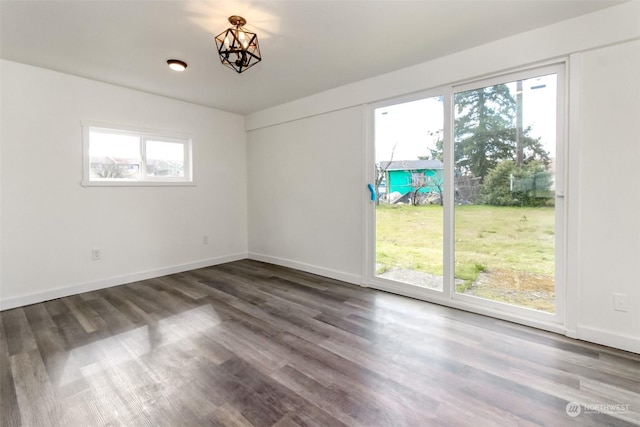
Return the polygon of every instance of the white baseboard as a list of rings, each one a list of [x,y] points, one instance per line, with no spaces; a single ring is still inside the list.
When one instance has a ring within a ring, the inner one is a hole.
[[[587,327],[578,325],[577,336],[578,339],[615,348],[635,353],[640,354],[640,338],[628,335],[613,333],[609,331],[591,327]]]
[[[245,252],[221,257],[213,258],[177,265],[112,277],[55,289],[14,297],[0,299],[0,311],[42,302],[50,300],[120,285],[153,278],[211,266],[248,258]]]
[[[247,258],[254,260],[281,266],[295,269],[349,283],[359,285],[363,284],[360,276],[320,267],[313,265],[291,260],[255,253],[249,253]]]

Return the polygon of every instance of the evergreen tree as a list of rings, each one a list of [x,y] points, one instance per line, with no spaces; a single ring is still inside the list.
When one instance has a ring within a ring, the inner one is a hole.
[[[454,154],[456,169],[463,174],[478,177],[483,182],[488,173],[492,169],[502,160],[516,160],[516,123],[517,103],[507,85],[502,84],[454,94],[455,107]],[[548,154],[541,145],[540,141],[527,135],[532,129],[528,128],[523,130],[523,136],[522,140],[524,156],[524,163],[536,159],[548,163]]]

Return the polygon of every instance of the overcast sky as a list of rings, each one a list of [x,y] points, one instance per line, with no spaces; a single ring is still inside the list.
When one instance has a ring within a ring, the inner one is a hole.
[[[421,156],[430,156],[429,148],[434,148],[437,140],[437,133],[442,131],[444,118],[443,105],[439,97],[435,97],[379,108],[374,112],[375,124],[376,162],[390,159],[391,153],[396,144],[393,160],[413,160]],[[551,157],[555,157],[556,75],[551,75],[523,81],[523,117],[524,127],[532,126],[530,137],[542,137],[542,143],[549,152]],[[516,84],[509,84],[515,98]]]

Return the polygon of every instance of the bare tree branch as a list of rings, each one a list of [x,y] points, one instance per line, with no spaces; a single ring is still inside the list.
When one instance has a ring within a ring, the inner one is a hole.
[[[376,163],[375,189],[377,196],[379,193],[379,188],[382,182],[385,178],[387,174],[387,171],[393,161],[395,150],[399,142],[396,142],[393,146],[391,152],[390,159],[386,162],[386,166],[381,163]],[[376,199],[376,205],[379,205],[379,196]],[[389,187],[389,182],[387,182],[387,192]]]

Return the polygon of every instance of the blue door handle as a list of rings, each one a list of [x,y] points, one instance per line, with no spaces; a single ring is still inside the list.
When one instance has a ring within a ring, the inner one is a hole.
[[[370,199],[372,201],[376,201],[377,197],[375,189],[373,185],[374,184],[367,184],[368,188],[371,194]]]

